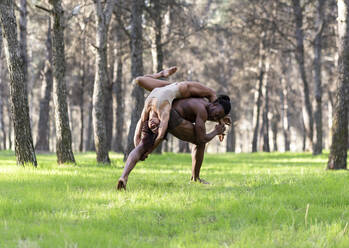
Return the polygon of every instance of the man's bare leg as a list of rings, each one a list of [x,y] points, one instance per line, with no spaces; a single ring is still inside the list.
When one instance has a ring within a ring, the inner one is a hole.
[[[201,166],[203,162],[205,148],[205,144],[201,144],[199,145],[194,145],[192,149],[192,175],[191,180],[200,182],[201,183],[205,184],[209,184],[208,182],[202,179],[200,179],[200,172]]]
[[[164,70],[160,72],[154,74],[150,74],[143,76],[137,77],[135,80],[136,83],[143,88],[149,91],[151,91],[155,88],[162,87],[166,86],[170,84],[168,81],[160,80],[158,79],[163,77],[166,78],[172,75],[173,74],[177,71],[177,67],[171,67],[169,68]]]
[[[136,164],[141,158],[145,151],[143,144],[139,144],[136,148],[132,150],[128,157],[122,174],[118,181],[117,189],[119,190],[123,189],[126,190],[126,186],[129,174],[135,166]]]
[[[180,139],[184,141],[186,141],[194,144],[193,146],[192,151],[192,175],[191,180],[198,181],[201,183],[207,184],[209,183],[199,177],[201,167],[203,162],[205,147],[206,144],[196,145],[194,143],[195,143],[196,139],[195,134],[195,130],[194,125],[190,122],[186,120],[183,120],[181,124],[174,129],[170,131],[171,134]]]

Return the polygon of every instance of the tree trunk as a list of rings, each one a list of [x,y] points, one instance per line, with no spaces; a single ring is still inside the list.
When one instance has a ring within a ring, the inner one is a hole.
[[[226,138],[227,140],[226,147],[226,151],[229,152],[235,152],[236,144],[236,132],[234,123],[236,119],[234,112],[235,111],[230,111],[230,117],[232,121],[232,123],[230,127],[230,132],[229,130],[228,134]]]
[[[110,82],[112,82],[107,84],[105,95],[105,117],[106,131],[107,143],[107,147],[108,151],[111,150],[112,139],[113,135],[113,92],[114,84],[111,80]]]
[[[296,53],[296,58],[298,65],[299,71],[303,84],[303,91],[304,103],[306,111],[307,112],[303,113],[307,115],[305,125],[307,130],[306,130],[310,145],[310,147],[313,151],[313,125],[314,127],[313,120],[312,107],[310,99],[310,94],[309,87],[306,75],[304,57],[304,45],[303,22],[303,17],[302,8],[300,5],[300,0],[292,0],[295,19],[296,25],[296,34],[295,32],[297,42]]]
[[[2,68],[3,68],[2,61],[1,56],[2,58],[2,29],[0,24],[0,127],[2,134],[2,146],[5,151],[7,149],[6,142],[7,135],[6,132],[4,117],[4,106],[5,108],[4,99],[5,99],[4,92],[4,82],[1,80],[3,79]]]
[[[23,62],[23,70],[25,87],[25,91],[28,92],[27,86],[28,84],[28,65],[27,44],[27,0],[20,0],[20,17],[19,21],[20,39],[20,52]]]
[[[116,47],[115,51],[116,63],[116,76],[115,81],[113,85],[113,98],[116,109],[114,116],[114,134],[112,142],[112,148],[115,152],[122,153],[124,152],[123,142],[124,138],[124,113],[125,109],[124,106],[123,81],[123,48],[125,39],[123,35],[123,31],[122,29],[124,25],[120,17],[122,13],[122,9],[119,7],[115,9],[115,14],[118,21],[115,27],[115,36],[114,36]]]
[[[263,116],[263,130],[262,128],[263,134],[263,151],[266,152],[270,152],[269,137],[269,121],[268,117],[269,111],[269,80],[268,76],[269,72],[269,58],[267,58],[266,63],[265,82],[265,84],[263,88],[264,101]]]
[[[56,147],[57,161],[59,164],[68,163],[75,163],[75,159],[72,150],[72,141],[71,132],[69,124],[68,109],[67,103],[65,75],[66,64],[64,50],[64,12],[61,4],[61,0],[49,0],[53,7],[52,11],[53,23],[52,51],[53,59],[53,97],[55,109],[56,135]]]
[[[8,120],[8,140],[9,144],[8,148],[11,150],[15,150],[13,148],[13,123],[11,111],[11,107],[9,101],[7,104],[7,113],[9,117]]]
[[[113,133],[114,111],[113,101],[114,79],[114,73],[115,59],[116,61],[114,54],[114,41],[113,39],[109,39],[110,41],[108,45],[109,53],[107,69],[108,73],[105,95],[105,121],[106,127],[107,147],[108,151],[112,149]]]
[[[273,117],[271,121],[271,128],[273,135],[273,151],[276,152],[278,151],[277,139],[278,133],[278,124],[280,121],[280,117],[279,113],[274,113]]]
[[[122,144],[123,138],[123,134],[124,134],[123,130],[124,122],[124,104],[123,87],[122,83],[123,81],[122,77],[123,71],[123,64],[121,56],[121,54],[119,54],[119,49],[122,47],[119,47],[117,57],[117,70],[116,81],[114,84],[114,96],[116,103],[115,120],[116,118],[115,125],[115,132],[113,143],[113,150],[116,152],[124,152],[123,143]]]
[[[142,29],[142,23],[143,1],[139,0],[132,0],[131,15],[131,39],[130,43],[131,47],[131,70],[132,78],[143,75],[143,60]],[[129,130],[127,142],[127,146],[124,159],[125,159],[134,147],[133,140],[134,135],[136,126],[141,114],[144,104],[144,89],[134,84],[132,92],[132,98],[133,102],[132,104],[133,108],[131,118],[131,122]]]
[[[84,96],[86,81],[86,60],[85,62],[86,54],[86,42],[84,38],[82,41],[81,55],[80,62],[80,82],[81,80],[80,88],[79,101],[80,117],[80,121],[81,125],[80,130],[80,139],[79,150],[81,153],[84,149],[84,130],[85,126],[84,117]]]
[[[289,120],[288,101],[288,88],[287,83],[284,83],[285,79],[283,77],[281,80],[281,83],[283,87],[281,94],[281,102],[282,106],[281,113],[282,124],[284,140],[284,146],[285,152],[290,151],[290,131]]]
[[[256,100],[254,108],[254,128],[252,146],[252,152],[257,152],[258,139],[260,120],[260,115],[262,100],[262,89],[263,85],[264,69],[265,58],[264,43],[263,45],[264,39],[265,34],[262,34],[262,37],[259,46],[259,70],[258,87],[257,91],[255,95]]]
[[[322,153],[322,143],[323,139],[322,122],[322,91],[321,68],[322,64],[321,60],[322,52],[322,37],[324,22],[324,10],[325,0],[317,0],[317,8],[316,25],[315,25],[318,30],[315,37],[314,44],[314,70],[315,92],[316,107],[315,111],[314,116],[316,127],[316,140],[313,151],[313,155],[317,155]]]
[[[44,78],[42,86],[42,98],[40,101],[40,111],[39,115],[38,134],[38,138],[35,147],[36,150],[49,151],[50,119],[50,102],[53,82],[52,67],[52,50],[51,27],[51,23],[49,18],[48,22],[47,41],[46,39],[47,58],[45,64],[44,74]]]
[[[328,91],[328,98],[329,100],[327,105],[328,107],[328,131],[329,129],[328,138],[328,142],[330,145],[332,141],[332,137],[333,119],[333,110],[334,104],[332,94],[329,89]]]
[[[303,105],[302,112],[302,117],[301,121],[303,134],[302,138],[303,136],[302,151],[305,152],[306,150],[306,145],[307,135],[305,123],[304,113],[305,113],[304,107]]]
[[[189,147],[189,143],[181,140],[179,140],[179,152],[182,153],[189,153],[191,152]]]
[[[93,104],[92,97],[89,102],[88,113],[88,118],[87,135],[86,135],[87,137],[85,141],[85,149],[88,151],[95,151],[95,149],[94,142],[92,138],[94,133],[93,128],[93,121],[92,114]]]
[[[97,158],[97,162],[110,164],[110,158],[109,160],[107,137],[105,107],[106,102],[105,99],[107,95],[108,78],[107,61],[107,34],[111,16],[114,6],[115,0],[108,0],[103,8],[100,0],[96,0],[94,3],[95,7],[96,21],[96,65],[93,98],[93,116],[94,136]]]
[[[6,131],[4,119],[4,101],[3,103],[4,96],[2,93],[4,88],[3,83],[1,79],[2,74],[2,70],[1,61],[0,62],[0,129],[2,133],[2,143],[2,149],[6,150],[6,140],[7,136]],[[0,38],[0,58],[1,56],[1,36]],[[1,35],[1,26],[0,28],[0,37]]]
[[[2,143],[2,149],[6,150],[7,149],[6,142],[7,135],[5,126],[4,117],[4,110],[3,112],[4,106],[3,101],[3,97],[4,96],[0,95],[0,129],[2,133]],[[0,90],[2,90],[2,85],[0,82]]]
[[[347,169],[347,156],[348,134],[349,88],[349,0],[338,0],[338,41],[338,49],[339,53],[338,62],[338,70],[337,91],[336,95],[337,101],[335,106],[333,119],[332,140],[328,162],[327,169]]]
[[[153,72],[155,73],[163,70],[163,54],[161,41],[162,37],[162,12],[163,6],[161,6],[160,0],[152,0],[153,4],[153,9],[152,9],[154,24],[154,32],[155,32],[152,43],[152,47],[153,67]],[[162,143],[160,143],[153,153],[156,153],[161,154],[162,150]]]
[[[5,43],[5,51],[7,62],[10,79],[11,110],[11,111],[15,134],[15,148],[17,163],[23,165],[27,163],[30,163],[37,167],[37,162],[34,148],[32,138],[29,114],[28,98],[26,94],[23,69],[22,65],[23,62],[20,56],[20,50],[17,38],[17,29],[16,18],[14,12],[12,0],[4,0],[0,2],[0,17],[2,30]]]

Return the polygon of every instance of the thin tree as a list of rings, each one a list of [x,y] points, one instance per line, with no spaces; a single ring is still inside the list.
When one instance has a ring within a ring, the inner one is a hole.
[[[5,43],[4,45],[8,68],[10,79],[11,110],[12,119],[14,127],[15,137],[15,150],[17,163],[23,165],[27,163],[30,163],[37,167],[37,162],[34,148],[32,138],[29,114],[28,98],[27,97],[25,87],[23,67],[22,68],[23,62],[20,53],[20,49],[17,38],[17,28],[16,19],[13,6],[13,0],[4,0],[0,2],[0,20]]]
[[[333,115],[332,142],[328,162],[327,169],[347,169],[347,157],[348,135],[348,122],[349,100],[349,0],[338,0],[338,56],[338,68],[337,91],[336,96],[337,100]]]
[[[49,17],[48,22],[47,38],[45,43],[46,47],[46,52],[47,52],[44,70],[43,73],[42,96],[42,98],[40,101],[39,124],[38,125],[38,136],[37,141],[35,145],[35,149],[43,151],[49,151],[49,142],[50,120],[50,102],[51,98],[53,81],[52,68],[52,49],[51,26],[51,22]]]
[[[257,152],[257,147],[258,137],[260,122],[260,116],[262,101],[262,95],[263,81],[265,70],[265,39],[265,32],[263,32],[261,36],[261,39],[259,45],[259,59],[258,66],[259,72],[257,86],[257,90],[255,94],[256,102],[255,100],[254,113],[254,128],[252,144],[252,152]]]
[[[83,151],[84,137],[84,129],[85,125],[84,116],[84,95],[86,84],[86,59],[85,61],[86,55],[86,44],[85,37],[83,37],[81,42],[80,63],[80,71],[79,75],[80,79],[79,99],[80,119],[80,125],[81,123],[80,132],[80,138],[79,151],[81,152]]]
[[[152,7],[148,9],[148,11],[154,23],[153,32],[154,33],[152,39],[151,49],[153,64],[153,72],[155,73],[163,70],[163,59],[164,61],[162,42],[162,32],[163,28],[162,25],[163,21],[163,17],[162,13],[165,6],[161,6],[161,0],[151,0],[150,3]],[[162,144],[161,142],[155,150],[154,153],[161,153],[162,148]]]
[[[4,100],[4,83],[2,80],[2,66],[3,68],[2,61],[2,46],[3,42],[2,35],[2,29],[0,24],[0,129],[2,133],[2,147],[5,151],[6,149],[6,135],[7,137],[6,131],[4,119],[4,108],[5,104],[3,100]]]
[[[270,85],[269,72],[270,66],[269,57],[270,55],[268,54],[266,59],[265,66],[265,77],[263,87],[263,94],[264,98],[263,111],[262,117],[263,123],[261,133],[262,131],[263,137],[263,145],[262,150],[265,152],[270,152],[269,135],[269,121],[268,117],[269,111],[269,97]]]
[[[67,98],[65,76],[66,68],[66,64],[64,50],[64,28],[65,28],[62,4],[62,0],[49,0],[52,6],[53,30],[52,42],[53,58],[53,95],[55,110],[56,132],[56,147],[57,161],[59,164],[66,163],[75,163],[75,159],[72,150],[72,140],[68,114]]]
[[[27,45],[27,12],[28,14],[27,7],[27,0],[20,0],[20,6],[19,10],[20,14],[19,24],[20,36],[20,51],[23,62],[23,69],[24,79],[26,91],[27,91],[28,77],[28,64]]]
[[[124,23],[122,22],[121,17],[122,12],[120,7],[114,9],[117,20],[114,37],[116,45],[115,53],[116,59],[115,64],[116,62],[116,77],[115,81],[113,85],[113,97],[116,104],[116,109],[114,119],[115,117],[115,124],[114,128],[115,132],[113,139],[112,145],[114,152],[124,152],[123,141],[124,134],[123,130],[124,122],[124,113],[125,107],[124,109],[123,78],[123,44],[125,39],[123,31],[123,27]],[[125,34],[129,36],[129,33]]]
[[[293,5],[293,11],[295,19],[296,26],[295,33],[297,43],[296,48],[296,59],[298,66],[299,71],[303,84],[303,93],[305,109],[304,113],[308,116],[304,118],[307,119],[307,123],[304,123],[306,127],[306,131],[310,144],[312,150],[313,148],[313,128],[314,124],[312,107],[310,99],[310,91],[305,69],[304,48],[304,44],[303,21],[303,9],[300,3],[300,0],[292,0]]]
[[[318,0],[316,8],[317,9],[316,24],[317,31],[315,36],[314,43],[314,71],[315,93],[316,107],[314,115],[316,130],[316,140],[314,145],[313,154],[317,155],[322,153],[322,142],[323,138],[322,123],[322,81],[321,74],[322,60],[321,62],[322,54],[322,39],[323,39],[322,35],[324,27],[324,18],[325,0]]]
[[[115,0],[108,0],[103,8],[100,0],[95,0],[94,2],[96,18],[96,26],[97,30],[96,35],[96,64],[95,79],[93,97],[93,113],[94,135],[97,158],[97,162],[104,163],[110,163],[108,152],[108,148],[106,131],[105,112],[105,92],[107,88],[108,81],[107,60],[107,40],[108,29],[112,14],[115,3]]]
[[[142,15],[144,4],[143,0],[132,0],[131,15],[131,39],[130,43],[131,47],[131,70],[132,78],[136,78],[138,76],[143,75],[143,62],[142,25]],[[132,105],[133,109],[131,117],[131,122],[128,135],[127,143],[127,147],[125,153],[125,159],[134,147],[133,139],[137,123],[144,105],[144,90],[137,85],[133,85],[132,95],[133,102]]]

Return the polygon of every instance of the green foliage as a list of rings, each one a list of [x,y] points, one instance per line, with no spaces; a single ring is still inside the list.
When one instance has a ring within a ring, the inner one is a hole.
[[[139,163],[129,178],[128,192],[115,192],[116,181],[121,174],[123,164],[121,155],[111,154],[112,166],[99,165],[95,163],[95,153],[76,154],[77,165],[57,166],[55,154],[38,155],[39,168],[16,166],[14,154],[10,152],[0,152],[0,247],[256,247],[348,247],[349,195],[347,187],[349,176],[346,171],[324,171],[327,155],[313,157],[307,153],[237,154],[207,155],[202,168],[202,177],[213,184],[208,186],[189,182],[191,162],[190,155],[178,154],[152,155],[147,162]],[[310,205],[306,217],[306,205]]]

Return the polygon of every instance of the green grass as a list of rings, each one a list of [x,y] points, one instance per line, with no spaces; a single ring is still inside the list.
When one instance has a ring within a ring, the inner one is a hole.
[[[209,186],[189,182],[191,163],[190,155],[178,154],[152,155],[148,161],[138,164],[129,179],[127,192],[116,192],[115,187],[117,180],[121,174],[123,164],[121,155],[111,154],[112,166],[96,165],[94,153],[76,154],[77,165],[57,166],[55,154],[38,155],[39,168],[16,166],[13,152],[0,152],[0,247],[165,247],[349,247],[349,175],[347,171],[332,172],[324,170],[328,155],[313,157],[309,153],[236,154],[206,155],[202,170],[202,177],[213,184]],[[304,216],[309,203],[308,216]]]

